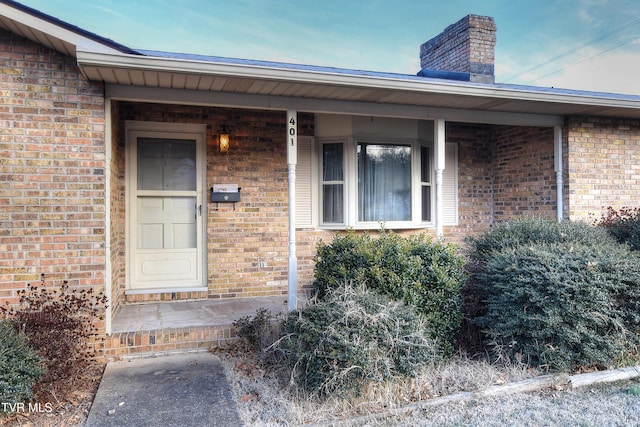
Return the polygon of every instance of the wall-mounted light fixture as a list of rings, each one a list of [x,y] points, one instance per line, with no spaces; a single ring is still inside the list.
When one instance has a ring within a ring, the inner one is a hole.
[[[226,128],[226,125],[223,125],[221,132],[219,134],[219,152],[222,153],[228,153],[229,149],[229,143],[230,141],[229,134]]]

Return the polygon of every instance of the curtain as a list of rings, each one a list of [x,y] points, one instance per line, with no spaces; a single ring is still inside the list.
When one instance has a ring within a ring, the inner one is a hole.
[[[398,145],[364,144],[358,144],[358,213],[359,221],[411,221],[411,147]]]

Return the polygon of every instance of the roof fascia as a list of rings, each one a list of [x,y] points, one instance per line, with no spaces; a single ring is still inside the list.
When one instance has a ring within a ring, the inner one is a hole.
[[[399,90],[420,93],[434,93],[444,95],[478,96],[499,99],[507,99],[565,104],[607,107],[640,109],[640,103],[636,100],[632,100],[607,97],[602,94],[567,94],[551,93],[519,88],[506,88],[498,86],[482,86],[464,85],[453,82],[432,81],[388,76],[361,76],[327,71],[290,69],[250,64],[231,64],[227,63],[119,54],[108,54],[92,52],[78,52],[77,58],[80,66],[96,66],[100,67],[167,72],[274,80],[302,83],[377,89]]]
[[[74,46],[76,50],[91,51],[106,54],[118,54],[120,51],[106,43],[102,43],[91,38],[82,35],[69,29],[41,17],[28,12],[10,4],[4,2],[0,2],[0,15],[4,16],[14,21],[40,32]]]

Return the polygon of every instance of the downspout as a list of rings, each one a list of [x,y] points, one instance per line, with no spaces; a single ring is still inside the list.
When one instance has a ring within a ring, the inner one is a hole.
[[[556,174],[557,198],[557,218],[558,222],[563,221],[563,163],[562,140],[562,130],[561,126],[554,126],[554,169]]]
[[[295,197],[296,175],[297,153],[297,111],[293,110],[287,110],[287,160],[288,164],[289,222],[289,244],[288,267],[288,309],[291,311],[297,309],[297,266],[296,243]]]
[[[443,172],[445,168],[445,121],[442,119],[436,119],[434,122],[434,134],[435,166],[434,164],[435,174],[436,206],[435,209],[436,213],[435,217],[436,231],[436,236],[438,240],[444,238],[443,215]]]
[[[111,252],[111,240],[110,236],[111,230],[110,198],[111,178],[112,146],[112,133],[111,98],[105,97],[105,188],[104,192],[105,218],[105,239],[104,243],[105,261],[105,294],[107,307],[105,314],[105,333],[110,336],[112,328],[112,311],[113,307],[111,295],[112,289],[112,275]]]

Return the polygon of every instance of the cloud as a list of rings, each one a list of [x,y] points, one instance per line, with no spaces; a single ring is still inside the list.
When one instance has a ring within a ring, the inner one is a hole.
[[[633,94],[640,95],[640,81],[637,74],[640,69],[640,45],[636,51],[612,51],[602,55],[593,56],[585,60],[562,69],[556,73],[544,76],[537,76],[532,74],[523,76],[522,79],[533,81],[536,86],[553,87],[615,93]]]

